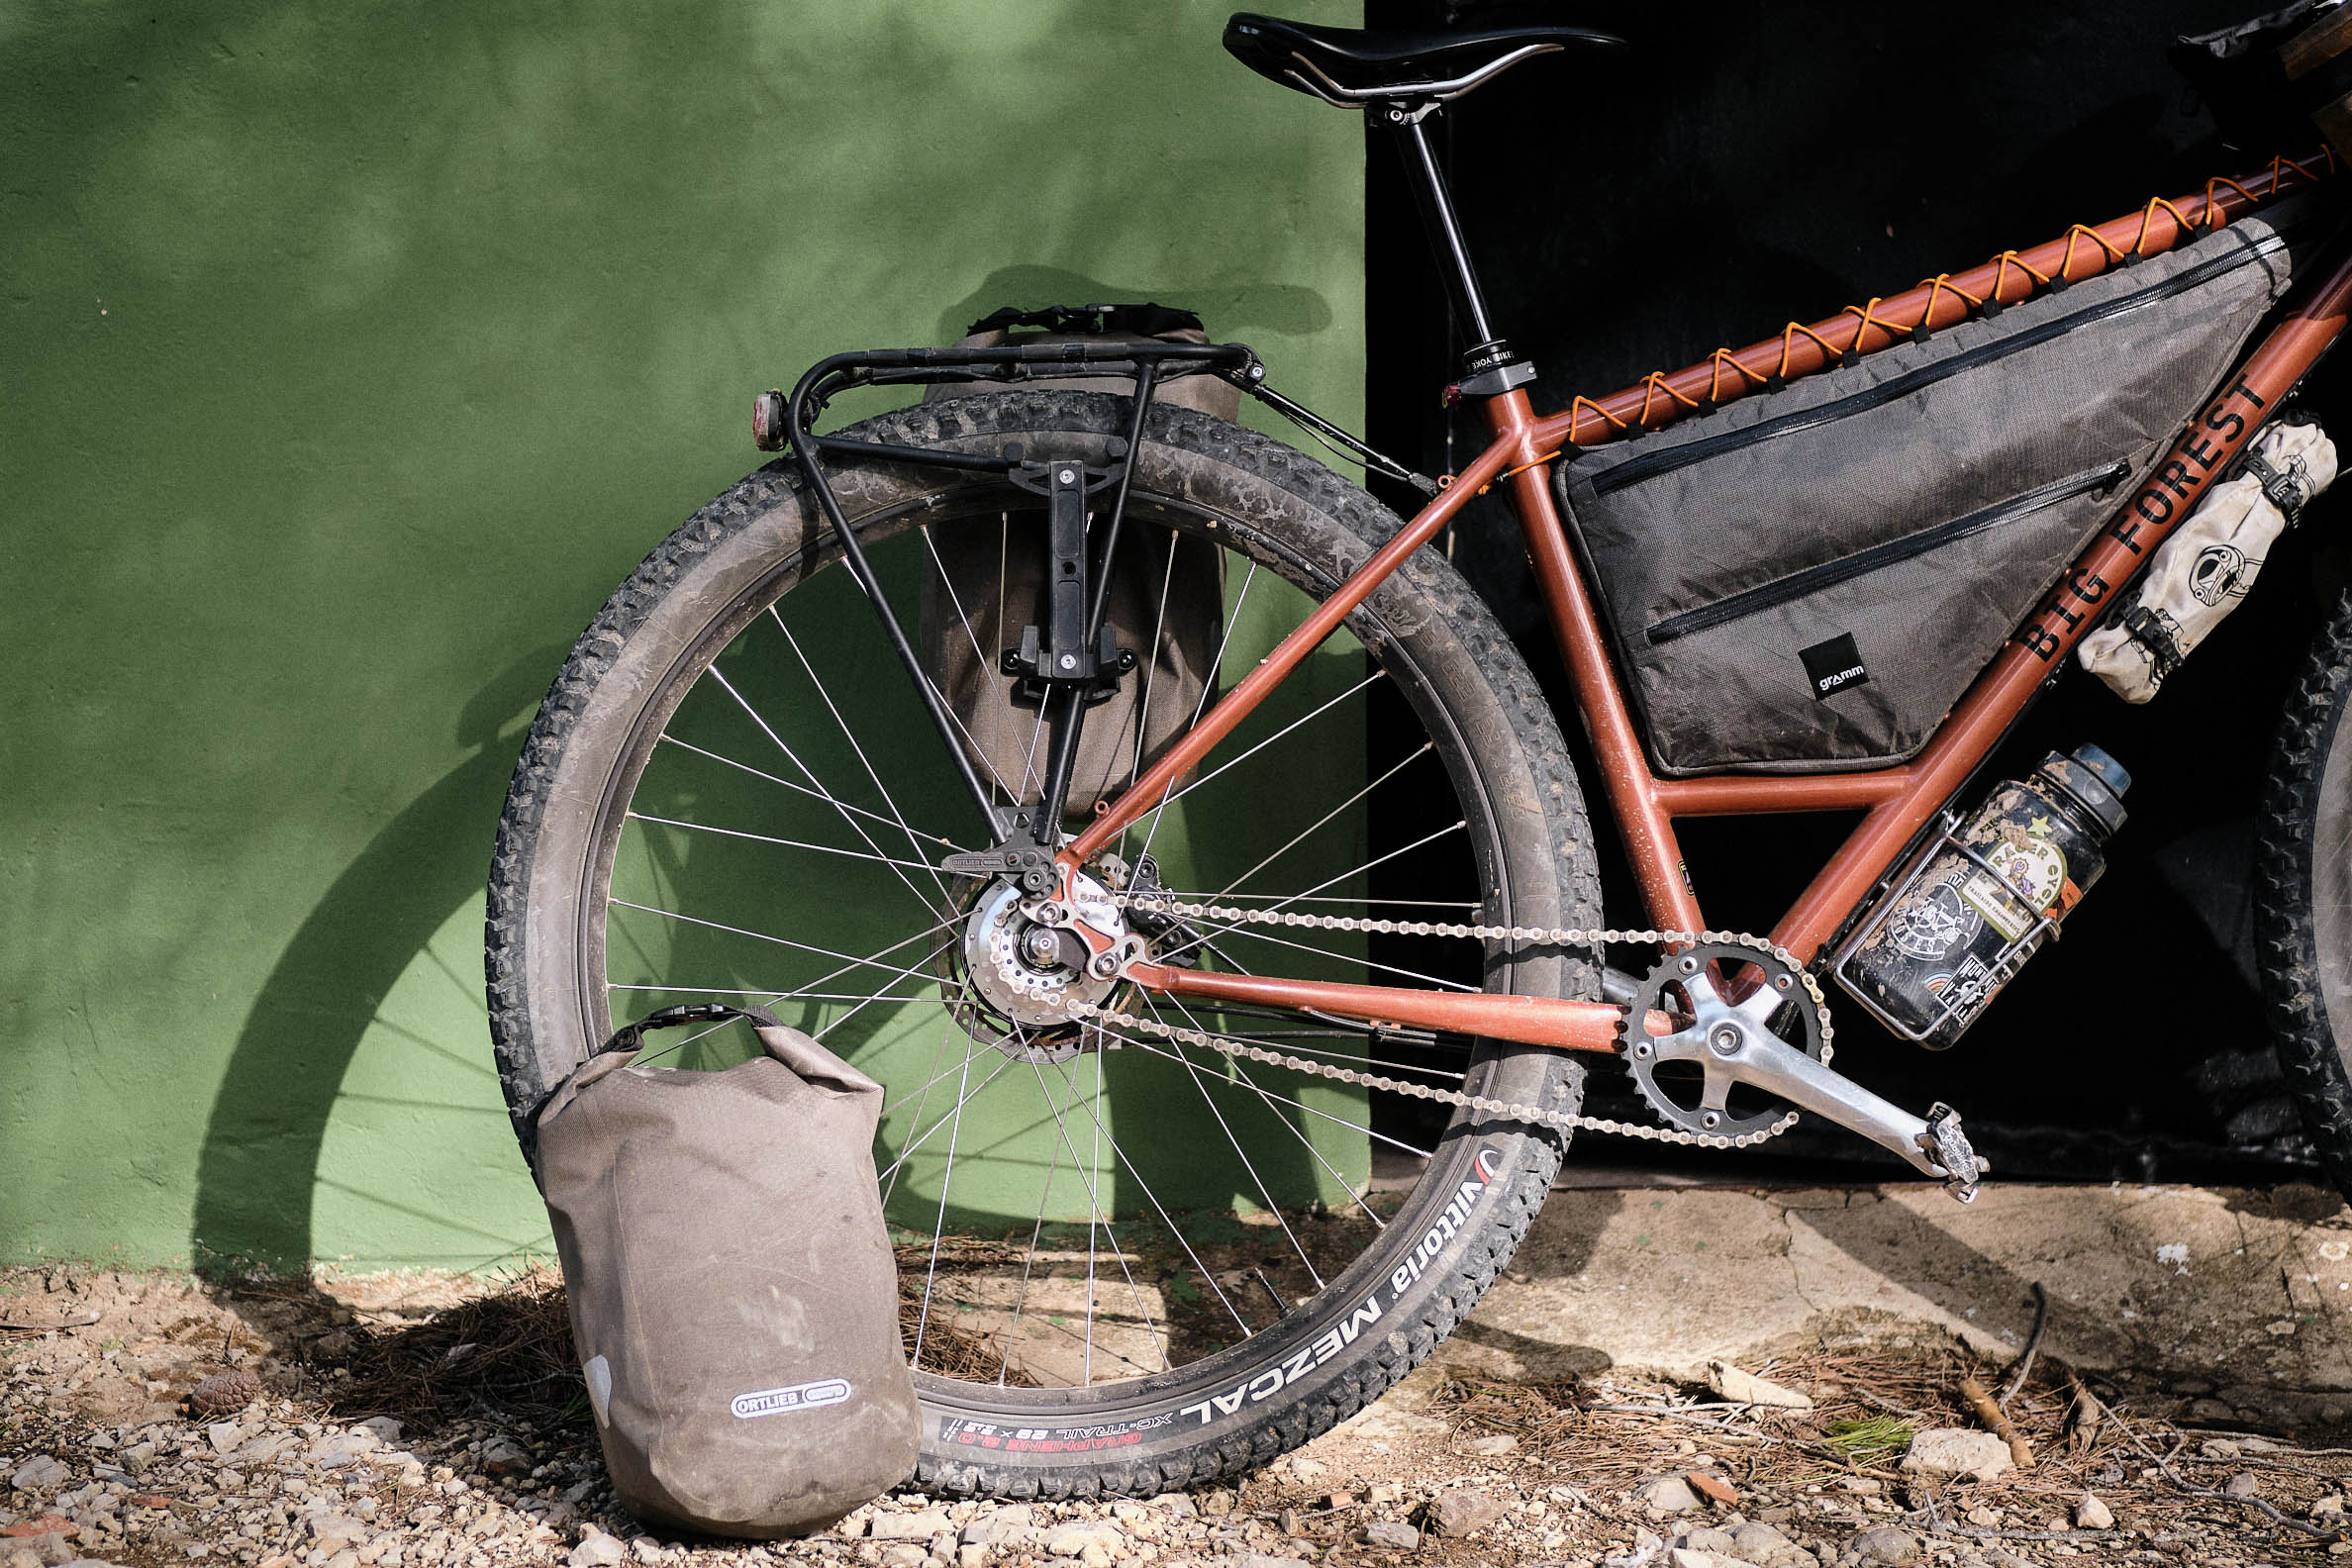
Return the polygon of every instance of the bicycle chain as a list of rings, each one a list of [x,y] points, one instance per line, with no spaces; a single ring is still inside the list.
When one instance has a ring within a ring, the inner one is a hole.
[[[1110,890],[1113,901],[1121,907],[1185,921],[1202,920],[1233,925],[1275,925],[1379,933],[1449,936],[1572,946],[1635,943],[1648,945],[1716,943],[1752,947],[1778,961],[1803,984],[1817,1014],[1823,1066],[1832,1060],[1834,1031],[1825,998],[1815,979],[1785,949],[1764,938],[1737,932],[1600,929],[1551,929],[1367,919],[1178,902],[1160,894]],[[1249,1043],[1080,1003],[1072,1010],[1083,1017],[1118,1018],[1123,1025],[1151,1034],[1248,1060],[1563,1129],[1605,1133],[1678,1144],[1722,1148],[1754,1146],[1786,1131],[1799,1120],[1794,1110],[1763,1130],[1734,1137],[1550,1111],[1310,1060]]]

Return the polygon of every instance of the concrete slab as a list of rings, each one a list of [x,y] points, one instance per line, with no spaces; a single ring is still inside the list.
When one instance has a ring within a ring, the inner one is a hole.
[[[2162,1382],[2265,1407],[2285,1395],[2313,1400],[2352,1388],[2352,1219],[2334,1193],[2296,1185],[2272,1191],[2134,1186],[1988,1186],[1973,1206],[1961,1206],[1930,1185],[1833,1190],[1626,1189],[1555,1191],[1503,1280],[1439,1353],[1445,1365],[1481,1375],[1518,1379],[1613,1367],[1695,1377],[1710,1357],[1751,1366],[1776,1353],[1950,1336],[1992,1354],[2013,1353],[2031,1327],[2030,1284],[2040,1281],[2053,1298],[2047,1349],[2084,1368],[2141,1371]]]

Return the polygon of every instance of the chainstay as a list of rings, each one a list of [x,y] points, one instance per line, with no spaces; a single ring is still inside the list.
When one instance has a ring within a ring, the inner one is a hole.
[[[1111,892],[1119,906],[1181,921],[1212,921],[1226,925],[1276,925],[1326,930],[1511,941],[1566,946],[1721,944],[1750,947],[1777,961],[1803,985],[1816,1013],[1824,1067],[1832,1060],[1834,1031],[1825,998],[1815,979],[1788,951],[1764,937],[1729,931],[1508,927],[1359,918],[1181,902],[1157,893]],[[1217,1034],[1083,1004],[1073,1011],[1160,1037],[1251,1061],[1566,1130],[1579,1130],[1701,1147],[1739,1148],[1761,1143],[1795,1127],[1799,1117],[1793,1110],[1762,1130],[1732,1137],[1547,1110],[1315,1061]]]

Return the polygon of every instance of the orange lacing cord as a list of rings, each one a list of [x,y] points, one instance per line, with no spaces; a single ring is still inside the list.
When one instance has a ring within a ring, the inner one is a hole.
[[[2038,285],[2047,286],[2051,280],[2048,274],[2042,273],[2024,261],[2015,250],[2009,249],[1991,259],[1996,265],[1995,281],[1988,291],[1988,298],[1998,302],[2002,289],[2006,282],[2008,268],[2012,263],[2027,274]],[[2032,289],[2029,285],[2025,292],[2026,297],[2031,295]]]
[[[1884,301],[1882,297],[1873,297],[1861,307],[1848,305],[1840,314],[1858,316],[1858,325],[1847,352],[1860,352],[1864,333],[1873,326],[1880,328],[1892,341],[1898,333],[1908,336],[1915,334],[1916,326],[1874,317],[1875,308]]]
[[[1819,346],[1825,356],[1830,359],[1841,358],[1843,350],[1837,348],[1810,327],[1791,321],[1784,330],[1781,346],[1781,358],[1774,375],[1786,379],[1796,335],[1801,333]]]
[[[1768,386],[1770,377],[1751,370],[1727,347],[1718,347],[1710,358],[1712,371],[1707,400],[1711,404],[1720,400],[1720,372],[1723,365],[1727,364],[1741,375],[1751,386]]]
[[[1588,410],[1607,425],[1621,433],[1633,427],[1627,422],[1618,418],[1588,397],[1579,394],[1573,399],[1570,414],[1570,439],[1572,442],[1576,440],[1575,432],[1577,419],[1584,412]]]
[[[1917,286],[1929,287],[1930,294],[1916,330],[1932,330],[1934,312],[1943,291],[1949,290],[1963,300],[1969,310],[1981,309],[1985,301],[1981,296],[1973,295],[1953,282],[1949,273],[1940,273],[1933,277],[1921,280]]]
[[[1678,392],[1666,384],[1666,373],[1653,370],[1643,381],[1644,392],[1641,406],[1636,416],[1636,422],[1647,428],[1652,399],[1657,392],[1662,392],[1688,410],[1700,410],[1706,407],[1703,403]]]
[[[2199,218],[2193,221],[2167,198],[2152,198],[2142,212],[2138,234],[2128,250],[2116,246],[2092,227],[2077,223],[2064,234],[2065,246],[2055,277],[2034,267],[2012,248],[1990,259],[1996,276],[1985,296],[1978,296],[1958,286],[1947,272],[1919,281],[1930,293],[1918,322],[1908,325],[1874,314],[1884,298],[1874,297],[1862,306],[1846,306],[1840,314],[1857,318],[1854,336],[1842,350],[1812,327],[1792,320],[1782,330],[1778,367],[1769,374],[1756,372],[1728,347],[1718,347],[1709,356],[1710,380],[1705,399],[1695,399],[1671,387],[1667,371],[1653,371],[1641,379],[1642,399],[1632,421],[1619,418],[1592,397],[1574,396],[1569,413],[1569,445],[1578,444],[1578,423],[1588,412],[1608,430],[1620,434],[1649,427],[1660,394],[1685,411],[1699,412],[1720,401],[1726,364],[1750,387],[1767,387],[1788,377],[1798,335],[1812,340],[1828,361],[1859,353],[1864,333],[1877,325],[1893,340],[1898,334],[1911,338],[1932,329],[1934,313],[1947,289],[1963,300],[1972,311],[1999,305],[2012,265],[2032,281],[2018,299],[2030,297],[2036,287],[2061,286],[2072,279],[2070,271],[2078,241],[2086,238],[2102,250],[2107,263],[2121,263],[2145,254],[2155,214],[2162,209],[2186,235],[2200,226],[2222,228],[2229,220],[2214,193],[2225,186],[2253,207],[2279,192],[2289,172],[2312,183],[2322,177],[2303,162],[2276,154],[2269,165],[2266,195],[2257,196],[2232,177],[2217,176],[2207,181]],[[2331,146],[2320,148],[2327,175],[2340,171]],[[1504,479],[1559,456],[1557,451],[1497,476]]]
[[[2235,180],[2225,176],[2215,176],[2207,182],[2205,195],[2205,217],[2208,227],[2217,228],[2225,226],[2227,221],[2226,214],[2222,212],[2213,194],[2216,187],[2225,185],[2234,191],[2250,205],[2258,205],[2261,199],[2254,196]]]
[[[2143,212],[2141,226],[2132,247],[2132,255],[2146,255],[2145,247],[2155,212],[2160,208],[2171,216],[2182,233],[2187,234],[2194,231],[2196,225],[2166,198],[2152,198]]]
[[[2066,247],[2062,255],[2057,275],[2059,279],[2071,281],[2070,268],[2078,236],[2087,238],[2102,248],[2107,261],[2119,264],[2125,261],[2126,253],[2107,241],[2094,230],[2082,224],[2078,223],[2070,227],[2065,237]]]

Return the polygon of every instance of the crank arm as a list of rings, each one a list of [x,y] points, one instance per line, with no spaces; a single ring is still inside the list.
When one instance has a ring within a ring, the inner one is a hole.
[[[1737,1049],[1727,1054],[1710,1050],[1709,1073],[1752,1087],[1799,1106],[1886,1147],[1923,1173],[1945,1182],[1962,1202],[1972,1201],[1987,1163],[1969,1146],[1956,1112],[1938,1103],[1925,1119],[1913,1116],[1762,1029],[1745,1030]]]

